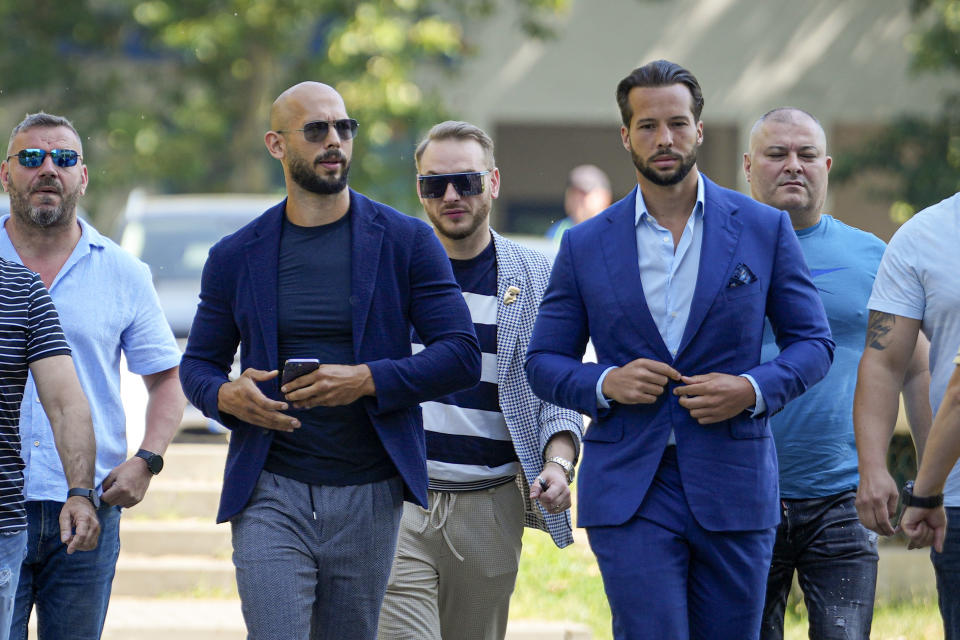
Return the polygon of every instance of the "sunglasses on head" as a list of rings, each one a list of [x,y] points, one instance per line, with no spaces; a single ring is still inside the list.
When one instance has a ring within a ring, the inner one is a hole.
[[[483,177],[490,173],[489,169],[485,171],[429,175],[418,175],[418,179],[421,197],[429,199],[441,198],[445,195],[448,184],[453,184],[455,190],[462,197],[480,195],[484,190],[484,182]]]
[[[81,156],[77,151],[68,149],[56,149],[49,151],[43,149],[32,148],[28,149],[24,149],[15,154],[7,155],[6,161],[15,156],[23,167],[34,168],[41,166],[47,154],[49,153],[55,165],[62,168],[75,166]]]
[[[301,129],[287,130],[277,130],[276,133],[284,133],[292,131],[302,131],[307,142],[316,143],[325,140],[332,125],[341,140],[349,140],[355,138],[359,125],[355,119],[347,119],[341,119],[330,122],[326,121],[314,121],[306,123]]]

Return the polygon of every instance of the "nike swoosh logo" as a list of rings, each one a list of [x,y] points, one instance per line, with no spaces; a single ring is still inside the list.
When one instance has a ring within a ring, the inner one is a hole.
[[[834,272],[847,269],[847,267],[838,267],[840,268],[818,269],[811,269],[811,275],[814,279],[819,276]]]

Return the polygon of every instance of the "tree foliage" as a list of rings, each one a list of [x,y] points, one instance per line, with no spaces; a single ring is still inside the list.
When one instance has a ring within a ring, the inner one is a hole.
[[[878,170],[892,178],[876,195],[893,201],[890,211],[891,219],[901,223],[918,211],[960,190],[960,94],[946,95],[938,116],[932,119],[905,116],[897,119],[877,135],[857,148],[841,154],[832,178],[840,182],[850,179],[864,170]],[[910,6],[916,28],[907,41],[913,72],[960,72],[960,0],[911,0]]]
[[[413,140],[429,125],[446,116],[441,93],[421,86],[417,78],[453,72],[473,48],[464,26],[497,10],[497,0],[384,0],[364,2],[331,0],[35,0],[29,3],[0,2],[0,38],[8,44],[0,50],[0,122],[11,128],[25,113],[42,109],[71,118],[84,138],[86,160],[90,168],[92,197],[140,186],[170,192],[263,191],[281,189],[280,167],[265,152],[262,141],[272,100],[286,87],[306,79],[321,80],[339,89],[351,115],[361,122],[350,181],[355,187],[393,202],[409,193]],[[549,35],[552,15],[565,9],[569,0],[523,0],[512,6],[529,34]]]

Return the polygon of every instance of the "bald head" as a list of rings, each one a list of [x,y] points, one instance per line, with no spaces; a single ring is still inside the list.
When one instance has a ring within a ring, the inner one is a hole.
[[[343,99],[333,87],[319,82],[303,82],[286,89],[273,103],[270,116],[270,130],[265,133],[264,142],[271,155],[282,163],[289,196],[308,193],[323,196],[334,196],[339,199],[334,209],[341,215],[350,202],[346,189],[356,126],[349,119]]]
[[[318,103],[339,107],[342,112],[346,113],[344,101],[338,92],[332,87],[322,83],[311,81],[306,81],[292,86],[278,96],[271,107],[270,120],[270,126],[273,131],[302,127],[304,115],[309,112]]]
[[[809,127],[818,134],[821,151],[826,154],[826,138],[825,133],[818,119],[808,112],[795,107],[780,107],[769,111],[760,117],[751,128],[749,143],[750,153],[754,152],[760,133],[768,123],[776,123],[786,125],[796,125]]]

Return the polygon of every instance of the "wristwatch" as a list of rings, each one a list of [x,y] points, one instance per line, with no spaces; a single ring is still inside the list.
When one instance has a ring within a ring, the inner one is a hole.
[[[575,468],[572,462],[564,458],[557,456],[548,459],[544,462],[547,463],[552,462],[562,467],[566,475],[568,484],[573,482],[575,475]]]
[[[904,486],[901,492],[901,500],[904,506],[910,506],[922,508],[934,508],[942,506],[944,499],[943,493],[932,496],[917,496],[913,494],[914,481],[907,481]]]
[[[151,474],[156,475],[163,469],[164,463],[162,456],[144,449],[141,449],[136,452],[135,456],[141,458],[146,461],[147,467]]]
[[[87,498],[92,504],[95,510],[100,508],[100,499],[95,489],[83,488],[69,488],[67,496],[68,498],[76,496]]]

